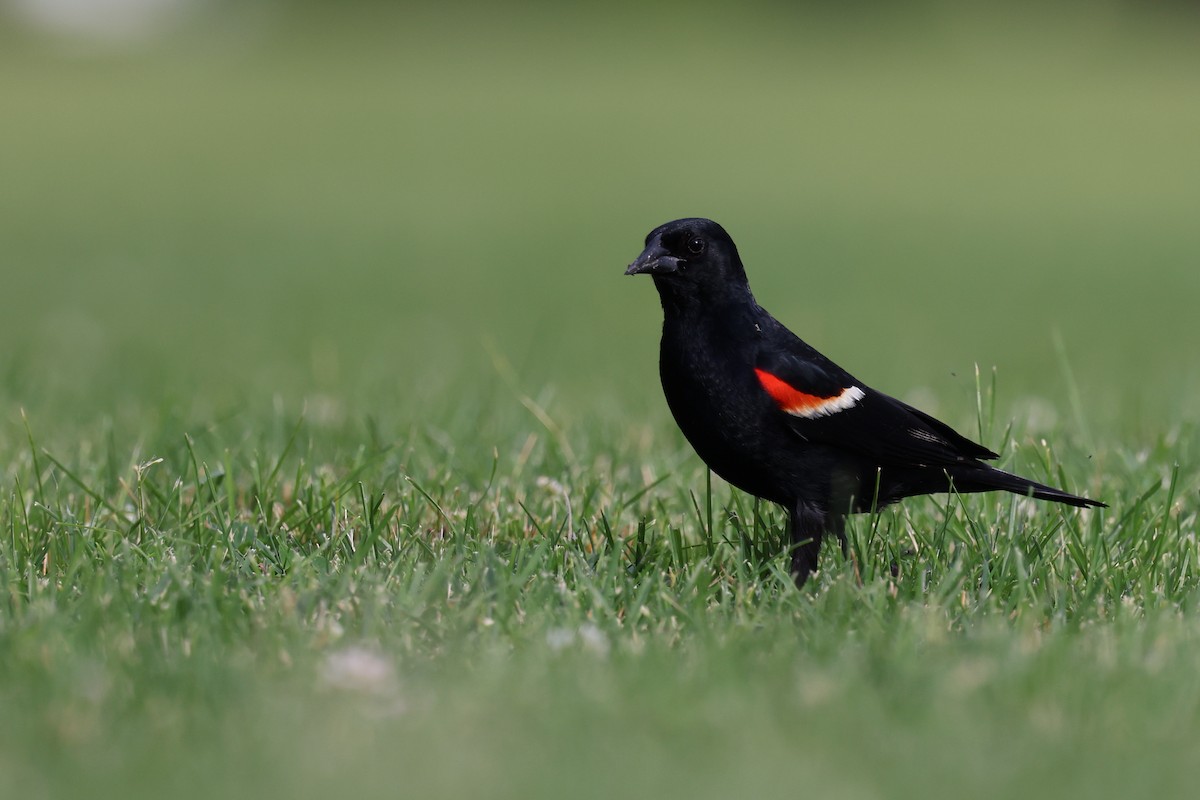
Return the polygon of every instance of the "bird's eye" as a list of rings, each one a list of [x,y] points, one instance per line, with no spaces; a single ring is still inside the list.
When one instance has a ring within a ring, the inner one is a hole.
[[[690,253],[696,255],[702,254],[706,248],[706,242],[700,237],[693,237],[687,241],[687,248]]]

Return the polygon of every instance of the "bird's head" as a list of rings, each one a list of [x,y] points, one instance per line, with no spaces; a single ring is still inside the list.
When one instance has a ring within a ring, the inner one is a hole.
[[[667,297],[692,298],[699,300],[714,299],[749,293],[746,276],[734,242],[721,226],[711,220],[700,218],[686,218],[669,222],[651,231],[646,238],[644,250],[626,270],[625,275],[650,274],[665,301]]]

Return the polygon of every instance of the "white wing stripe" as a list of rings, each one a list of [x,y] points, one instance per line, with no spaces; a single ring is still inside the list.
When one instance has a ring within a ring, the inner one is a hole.
[[[843,390],[839,395],[825,399],[824,401],[817,405],[796,406],[784,409],[788,414],[803,418],[812,419],[827,416],[854,407],[866,394],[860,387],[852,386]]]

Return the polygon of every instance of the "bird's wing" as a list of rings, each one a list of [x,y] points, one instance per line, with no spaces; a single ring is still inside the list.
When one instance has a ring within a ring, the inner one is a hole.
[[[944,423],[894,398],[869,388],[801,342],[797,347],[769,347],[760,351],[754,371],[762,388],[786,418],[791,430],[806,440],[846,448],[881,464],[947,466],[975,460],[996,458],[997,454],[959,434]]]

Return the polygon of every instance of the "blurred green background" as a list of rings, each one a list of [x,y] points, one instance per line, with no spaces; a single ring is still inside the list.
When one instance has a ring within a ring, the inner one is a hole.
[[[348,3],[157,0],[0,0],[0,512],[0,795],[251,795],[334,796],[365,787],[379,794],[520,796],[713,795],[919,796],[960,781],[970,796],[1188,794],[1198,743],[1195,604],[1195,421],[1200,411],[1200,12],[1167,2],[737,4]],[[621,276],[653,226],[690,214],[714,217],[736,238],[761,303],[865,381],[975,433],[975,365],[999,372],[994,447],[1014,421],[1014,467],[1105,498],[1114,510],[1088,517],[991,497],[960,510],[942,498],[900,506],[865,550],[866,579],[841,560],[809,593],[760,576],[731,541],[700,556],[693,496],[738,505],[721,486],[706,497],[703,469],[674,430],[657,383],[658,302],[650,282]],[[406,709],[328,688],[321,665],[359,642],[397,672]],[[645,533],[694,547],[648,572],[629,542]],[[619,540],[605,556],[586,538],[558,541],[559,502],[594,539],[611,518]],[[375,508],[394,515],[373,561],[353,539]],[[964,529],[949,547],[909,558],[918,535]],[[899,591],[883,572],[895,552],[905,564]],[[286,555],[274,573],[242,550]],[[527,407],[550,415],[550,437]]]
[[[67,409],[84,417],[136,417],[161,399],[201,415],[279,397],[290,407],[323,396],[334,414],[420,414],[452,395],[496,385],[493,353],[511,362],[523,391],[554,390],[557,412],[569,420],[603,411],[665,417],[656,383],[657,301],[649,284],[621,277],[649,229],[676,216],[707,215],[723,223],[739,243],[759,300],[803,336],[868,382],[963,423],[973,407],[973,364],[1000,370],[1001,417],[1069,414],[1065,354],[1092,424],[1129,433],[1197,408],[1200,280],[1200,14],[1182,4],[845,4],[594,4],[187,3],[180,0],[8,0],[0,42],[0,268],[4,297],[0,389],[10,421],[17,407]]]

